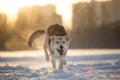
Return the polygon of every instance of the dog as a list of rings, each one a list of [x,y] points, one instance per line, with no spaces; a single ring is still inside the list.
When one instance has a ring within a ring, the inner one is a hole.
[[[32,33],[29,39],[28,44],[30,46],[32,46],[32,42],[35,41],[33,40],[45,33],[45,37],[44,50],[46,58],[46,62],[47,60],[49,63],[50,57],[51,55],[51,62],[54,70],[55,68],[56,70],[56,59],[60,60],[59,61],[59,65],[58,67],[61,71],[63,67],[63,65],[66,65],[65,57],[67,53],[68,47],[69,49],[69,44],[71,40],[71,38],[67,33],[64,27],[64,26],[57,24],[53,24],[55,25],[50,25],[47,29],[46,31],[40,30],[38,30]]]

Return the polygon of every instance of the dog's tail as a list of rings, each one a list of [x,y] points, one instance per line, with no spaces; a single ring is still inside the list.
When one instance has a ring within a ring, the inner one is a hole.
[[[32,42],[37,38],[43,35],[45,32],[44,30],[38,30],[34,32],[33,32],[30,36],[28,40],[28,44],[31,48],[32,46]]]

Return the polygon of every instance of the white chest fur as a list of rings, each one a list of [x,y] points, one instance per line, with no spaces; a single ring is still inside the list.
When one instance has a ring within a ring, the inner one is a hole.
[[[54,58],[56,59],[59,59],[63,57],[63,55],[60,55],[56,50],[53,55],[50,56]]]

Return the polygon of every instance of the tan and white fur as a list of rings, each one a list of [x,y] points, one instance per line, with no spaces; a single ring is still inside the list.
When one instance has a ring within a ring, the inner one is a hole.
[[[47,62],[48,61],[50,60],[50,56],[51,56],[51,60],[53,68],[56,69],[56,59],[60,60],[59,61],[59,69],[62,69],[64,64],[65,65],[66,65],[65,56],[66,56],[70,41],[71,41],[71,39],[67,33],[65,29],[62,25],[56,24],[52,25],[50,25],[47,29],[45,33],[45,38],[44,49]],[[42,33],[44,33],[44,31],[38,30],[39,31],[35,31],[30,37],[28,42],[29,46],[31,46],[34,39],[37,37],[41,36]]]

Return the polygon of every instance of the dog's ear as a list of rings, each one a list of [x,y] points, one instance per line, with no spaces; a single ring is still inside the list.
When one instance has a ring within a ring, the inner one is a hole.
[[[53,41],[54,41],[55,37],[56,36],[50,36],[49,38]]]
[[[65,36],[65,37],[67,41],[72,41],[71,37],[68,35]]]

